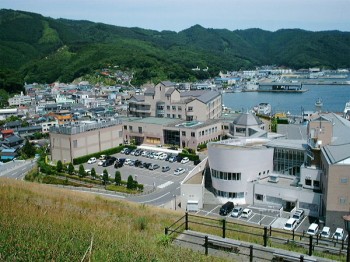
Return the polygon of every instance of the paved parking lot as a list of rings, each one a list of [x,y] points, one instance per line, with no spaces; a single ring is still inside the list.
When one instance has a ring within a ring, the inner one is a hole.
[[[236,218],[230,216],[230,214],[226,216],[227,221],[234,221],[236,220],[243,221],[257,225],[265,226],[279,229],[283,229],[284,226],[288,219],[289,218],[284,218],[279,216],[279,212],[276,212],[276,210],[272,210],[255,208],[251,206],[241,206],[244,208],[248,208],[252,210],[252,215],[248,218],[244,218],[240,217]],[[219,216],[219,212],[221,205],[207,205],[201,210],[195,213],[203,216],[224,217],[220,215]],[[300,224],[296,228],[296,232],[300,232],[307,231],[308,227],[312,222],[308,217],[304,217]]]
[[[182,181],[184,177],[188,174],[188,172],[194,168],[194,165],[192,161],[184,164],[177,162],[171,163],[168,161],[156,159],[152,159],[141,156],[126,155],[119,153],[112,156],[119,158],[124,158],[134,160],[140,160],[147,163],[158,164],[160,168],[153,170],[128,165],[124,165],[120,168],[114,168],[114,165],[106,167],[98,166],[98,161],[93,164],[83,163],[84,169],[90,169],[95,168],[97,174],[102,174],[104,169],[106,169],[113,179],[116,170],[120,171],[122,179],[126,181],[129,175],[132,175],[135,180],[142,184],[146,187],[150,188],[151,187],[164,188],[173,183],[176,182]],[[185,172],[180,175],[174,175],[174,170],[179,167],[184,168]],[[169,166],[170,170],[166,172],[162,172],[162,166]]]

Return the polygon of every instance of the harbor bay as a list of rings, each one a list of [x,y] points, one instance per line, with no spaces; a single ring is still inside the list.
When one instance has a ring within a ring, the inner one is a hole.
[[[288,112],[294,115],[300,115],[302,109],[308,111],[313,111],[315,108],[315,102],[320,98],[323,102],[323,112],[343,112],[345,104],[350,100],[350,85],[305,85],[304,87],[308,91],[303,93],[257,92],[223,93],[223,102],[226,107],[236,111],[246,111],[251,109],[260,103],[269,103],[272,107],[272,113],[283,112],[287,113]]]

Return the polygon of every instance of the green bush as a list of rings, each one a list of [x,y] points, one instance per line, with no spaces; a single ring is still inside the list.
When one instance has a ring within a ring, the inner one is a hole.
[[[127,146],[122,145],[120,146],[106,150],[99,152],[87,155],[73,159],[73,163],[74,165],[78,165],[84,163],[85,163],[92,157],[100,158],[100,155],[112,155],[118,153],[124,148],[126,147],[131,149],[135,149],[136,147],[137,146],[129,145],[125,145]]]
[[[187,157],[190,159],[188,160],[194,161],[199,160],[199,156],[195,154],[188,154],[181,152],[183,153],[179,153],[180,156],[183,157]]]

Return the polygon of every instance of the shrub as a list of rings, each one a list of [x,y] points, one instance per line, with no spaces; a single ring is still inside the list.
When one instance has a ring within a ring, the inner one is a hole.
[[[146,218],[146,217],[141,216],[143,217],[138,217],[136,221],[136,225],[137,229],[141,231],[146,229],[148,222]]]

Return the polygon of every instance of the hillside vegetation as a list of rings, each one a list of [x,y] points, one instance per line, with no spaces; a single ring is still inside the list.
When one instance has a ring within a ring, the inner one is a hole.
[[[260,65],[273,64],[297,69],[313,67],[336,68],[350,68],[350,33],[337,31],[310,32],[298,29],[284,29],[273,32],[258,29],[238,30],[232,31],[224,29],[207,29],[197,25],[179,32],[146,30],[139,28],[129,28],[85,21],[77,21],[62,19],[53,19],[33,13],[1,9],[0,14],[0,87],[13,91],[15,87],[20,87],[24,81],[31,82],[50,83],[57,80],[68,82],[78,77],[94,73],[96,69],[112,66],[134,71],[134,80],[133,84],[138,85],[150,81],[155,82],[166,79],[187,81],[206,78],[217,75],[220,70],[229,70],[252,69]],[[190,70],[197,67],[203,68],[209,67],[208,72]]]
[[[221,261],[212,257],[206,257],[202,254],[168,244],[167,240],[164,236],[164,228],[179,218],[182,214],[142,205],[121,201],[106,199],[97,196],[60,189],[51,186],[36,184],[8,179],[0,179],[0,261],[83,261],[91,261],[135,261]]]

